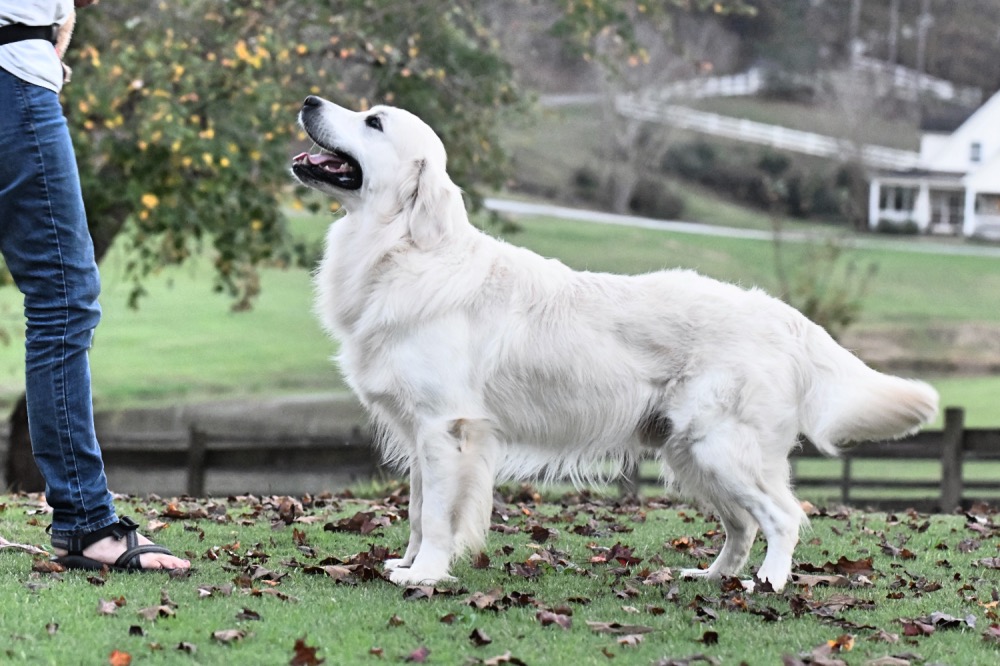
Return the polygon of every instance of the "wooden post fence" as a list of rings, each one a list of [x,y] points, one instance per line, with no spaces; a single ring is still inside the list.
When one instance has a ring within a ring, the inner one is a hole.
[[[964,410],[950,406],[944,412],[944,426],[942,430],[926,430],[898,440],[862,443],[845,450],[840,458],[840,474],[811,476],[793,473],[793,481],[800,495],[813,488],[838,488],[840,503],[889,510],[911,508],[926,511],[950,512],[979,500],[1000,501],[1000,472],[985,480],[966,479],[966,463],[985,463],[1000,465],[1000,429],[965,428]],[[907,479],[893,473],[894,467],[909,461],[937,462],[940,466],[937,478]],[[635,493],[640,484],[659,483],[658,478],[642,476],[638,466],[633,470],[627,470],[621,492]],[[806,440],[798,451],[793,452],[791,459],[794,471],[801,460],[828,458]],[[885,461],[885,472],[873,477],[870,473],[872,467],[861,461]],[[924,497],[910,499],[905,493],[922,493]],[[863,467],[868,473],[862,479],[857,476]],[[865,490],[870,494],[860,495]]]

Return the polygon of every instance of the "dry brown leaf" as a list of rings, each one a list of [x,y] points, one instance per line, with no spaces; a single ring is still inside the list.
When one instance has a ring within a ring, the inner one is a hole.
[[[226,629],[213,632],[211,636],[213,640],[223,643],[228,643],[240,641],[248,635],[246,631],[239,629]]]

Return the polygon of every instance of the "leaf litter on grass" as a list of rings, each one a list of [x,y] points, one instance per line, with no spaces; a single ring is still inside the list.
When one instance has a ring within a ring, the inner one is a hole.
[[[386,580],[381,564],[404,546],[408,499],[404,485],[381,498],[357,498],[349,493],[296,498],[245,496],[209,499],[122,498],[147,520],[145,527],[199,548],[185,553],[196,565],[186,579],[169,579],[174,591],[161,590],[159,602],[134,611],[142,622],[175,622],[197,600],[232,600],[237,608],[226,625],[180,637],[177,650],[254,649],[263,634],[248,627],[281,623],[280,615],[249,607],[245,600],[267,598],[308,607],[329,597],[297,582],[313,579],[334,589],[385,589],[400,603],[428,604],[438,629],[463,627],[468,663],[525,663],[532,653],[533,632],[546,632],[547,643],[562,634],[606,657],[638,651],[657,664],[715,663],[719,655],[777,623],[785,628],[771,637],[802,631],[816,641],[783,649],[786,664],[836,664],[847,652],[863,652],[872,664],[921,663],[916,647],[933,647],[938,635],[980,635],[979,648],[995,653],[1000,637],[995,555],[985,550],[1000,534],[995,511],[986,505],[974,506],[942,532],[933,528],[937,518],[913,512],[870,514],[843,508],[811,511],[814,524],[827,527],[831,537],[805,533],[791,583],[783,593],[747,593],[739,578],[727,578],[716,583],[675,581],[673,572],[681,567],[706,565],[720,549],[724,535],[716,517],[662,499],[631,505],[583,492],[546,502],[528,485],[496,494],[489,553],[474,554],[456,583],[395,589]],[[436,646],[434,631],[421,628],[420,611],[387,605],[382,629],[372,634],[367,655],[417,663],[453,659]],[[21,495],[4,504],[0,525],[20,521],[24,535],[41,526],[46,509],[40,498]],[[323,663],[319,649],[336,654],[337,642],[311,647],[304,637],[282,649],[291,663]],[[28,587],[60,584],[74,576],[37,558],[30,567]],[[530,609],[532,621],[512,633],[490,618]],[[96,615],[115,618],[127,604],[125,595],[96,601]],[[378,632],[395,629],[412,632],[388,652]],[[158,646],[142,626],[132,624],[125,634]],[[87,580],[99,587],[117,575],[104,572]],[[680,643],[674,636],[683,625],[699,627]],[[665,518],[682,533],[665,534],[657,524]],[[36,556],[47,551],[30,546],[7,550]],[[490,581],[487,587],[467,589],[468,581]],[[49,633],[58,640],[69,636],[65,629]],[[120,654],[137,654],[136,643]]]

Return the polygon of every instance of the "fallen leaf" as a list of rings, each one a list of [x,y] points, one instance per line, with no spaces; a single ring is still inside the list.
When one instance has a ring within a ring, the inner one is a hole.
[[[227,597],[231,596],[234,588],[233,584],[226,584],[221,586],[213,585],[203,585],[198,587],[197,591],[199,598],[215,596]]]
[[[904,620],[899,620],[903,626],[903,635],[908,637],[921,636],[927,636],[933,634],[935,630],[934,626],[927,623],[914,620]]]
[[[410,601],[415,600],[430,599],[436,593],[436,589],[432,586],[411,586],[404,589],[403,594],[403,599]]]
[[[644,636],[640,634],[628,634],[617,638],[617,644],[627,647],[636,647],[644,640]]]
[[[226,629],[216,631],[211,634],[212,639],[221,643],[228,643],[240,641],[247,636],[247,632],[240,629]]]
[[[141,609],[137,613],[142,617],[151,621],[160,618],[174,617],[175,611],[169,605],[160,605],[158,606],[153,606]]]
[[[257,612],[247,608],[243,608],[241,612],[236,615],[236,620],[246,620],[257,621],[261,620],[261,616]]]
[[[838,575],[815,575],[792,573],[791,580],[793,584],[803,587],[818,587],[822,586],[837,587],[847,587],[851,584],[848,576]]]
[[[116,649],[110,654],[108,660],[109,666],[130,666],[132,659],[130,654]]]
[[[118,603],[118,601],[113,599],[109,600],[99,599],[97,610],[98,615],[113,615],[123,603]],[[122,602],[125,602],[122,597]]]
[[[35,559],[32,566],[32,571],[39,573],[61,573],[66,571],[66,568],[54,561],[46,559]]]
[[[587,621],[586,623],[591,630],[597,633],[618,634],[640,634],[649,633],[656,630],[652,627],[637,625],[625,625],[615,622],[610,623],[606,622],[595,622]]]
[[[853,649],[855,639],[853,635],[845,634],[834,639],[826,641],[828,646],[833,652],[849,651]]]
[[[502,590],[496,590],[485,593],[479,591],[475,592],[469,597],[462,602],[465,604],[481,610],[487,609],[492,610],[498,610],[497,602],[502,597]]]
[[[481,647],[492,643],[492,639],[484,632],[481,629],[477,628],[470,633],[469,638],[475,647]]]
[[[426,646],[421,646],[409,654],[404,661],[408,663],[425,663],[431,651]]]
[[[526,663],[518,658],[511,656],[510,650],[504,653],[495,657],[489,658],[482,661],[483,666],[500,666],[503,664],[510,664],[514,666],[527,666]]]
[[[316,653],[318,648],[309,646],[305,644],[306,636],[296,640],[293,648],[294,652],[293,656],[289,663],[289,666],[317,666],[326,660],[317,657]]]
[[[670,568],[663,568],[652,572],[645,576],[642,582],[646,585],[661,585],[673,581],[672,572]]]
[[[547,610],[541,610],[536,613],[536,619],[540,622],[543,627],[555,624],[566,630],[570,629],[572,625],[572,619],[566,615],[557,613]]]
[[[884,630],[880,630],[868,637],[868,641],[883,642],[894,644],[899,642],[899,635],[897,634],[887,632]]]

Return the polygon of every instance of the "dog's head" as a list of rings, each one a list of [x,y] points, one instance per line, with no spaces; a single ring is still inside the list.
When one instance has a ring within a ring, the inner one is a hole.
[[[316,152],[300,154],[293,158],[292,173],[302,184],[334,196],[351,212],[370,205],[376,213],[402,217],[416,245],[423,247],[435,245],[448,233],[458,206],[463,208],[460,193],[446,173],[446,153],[442,142],[431,128],[416,116],[402,109],[388,106],[377,106],[365,112],[355,112],[318,97],[306,97],[298,121],[317,148]]]

